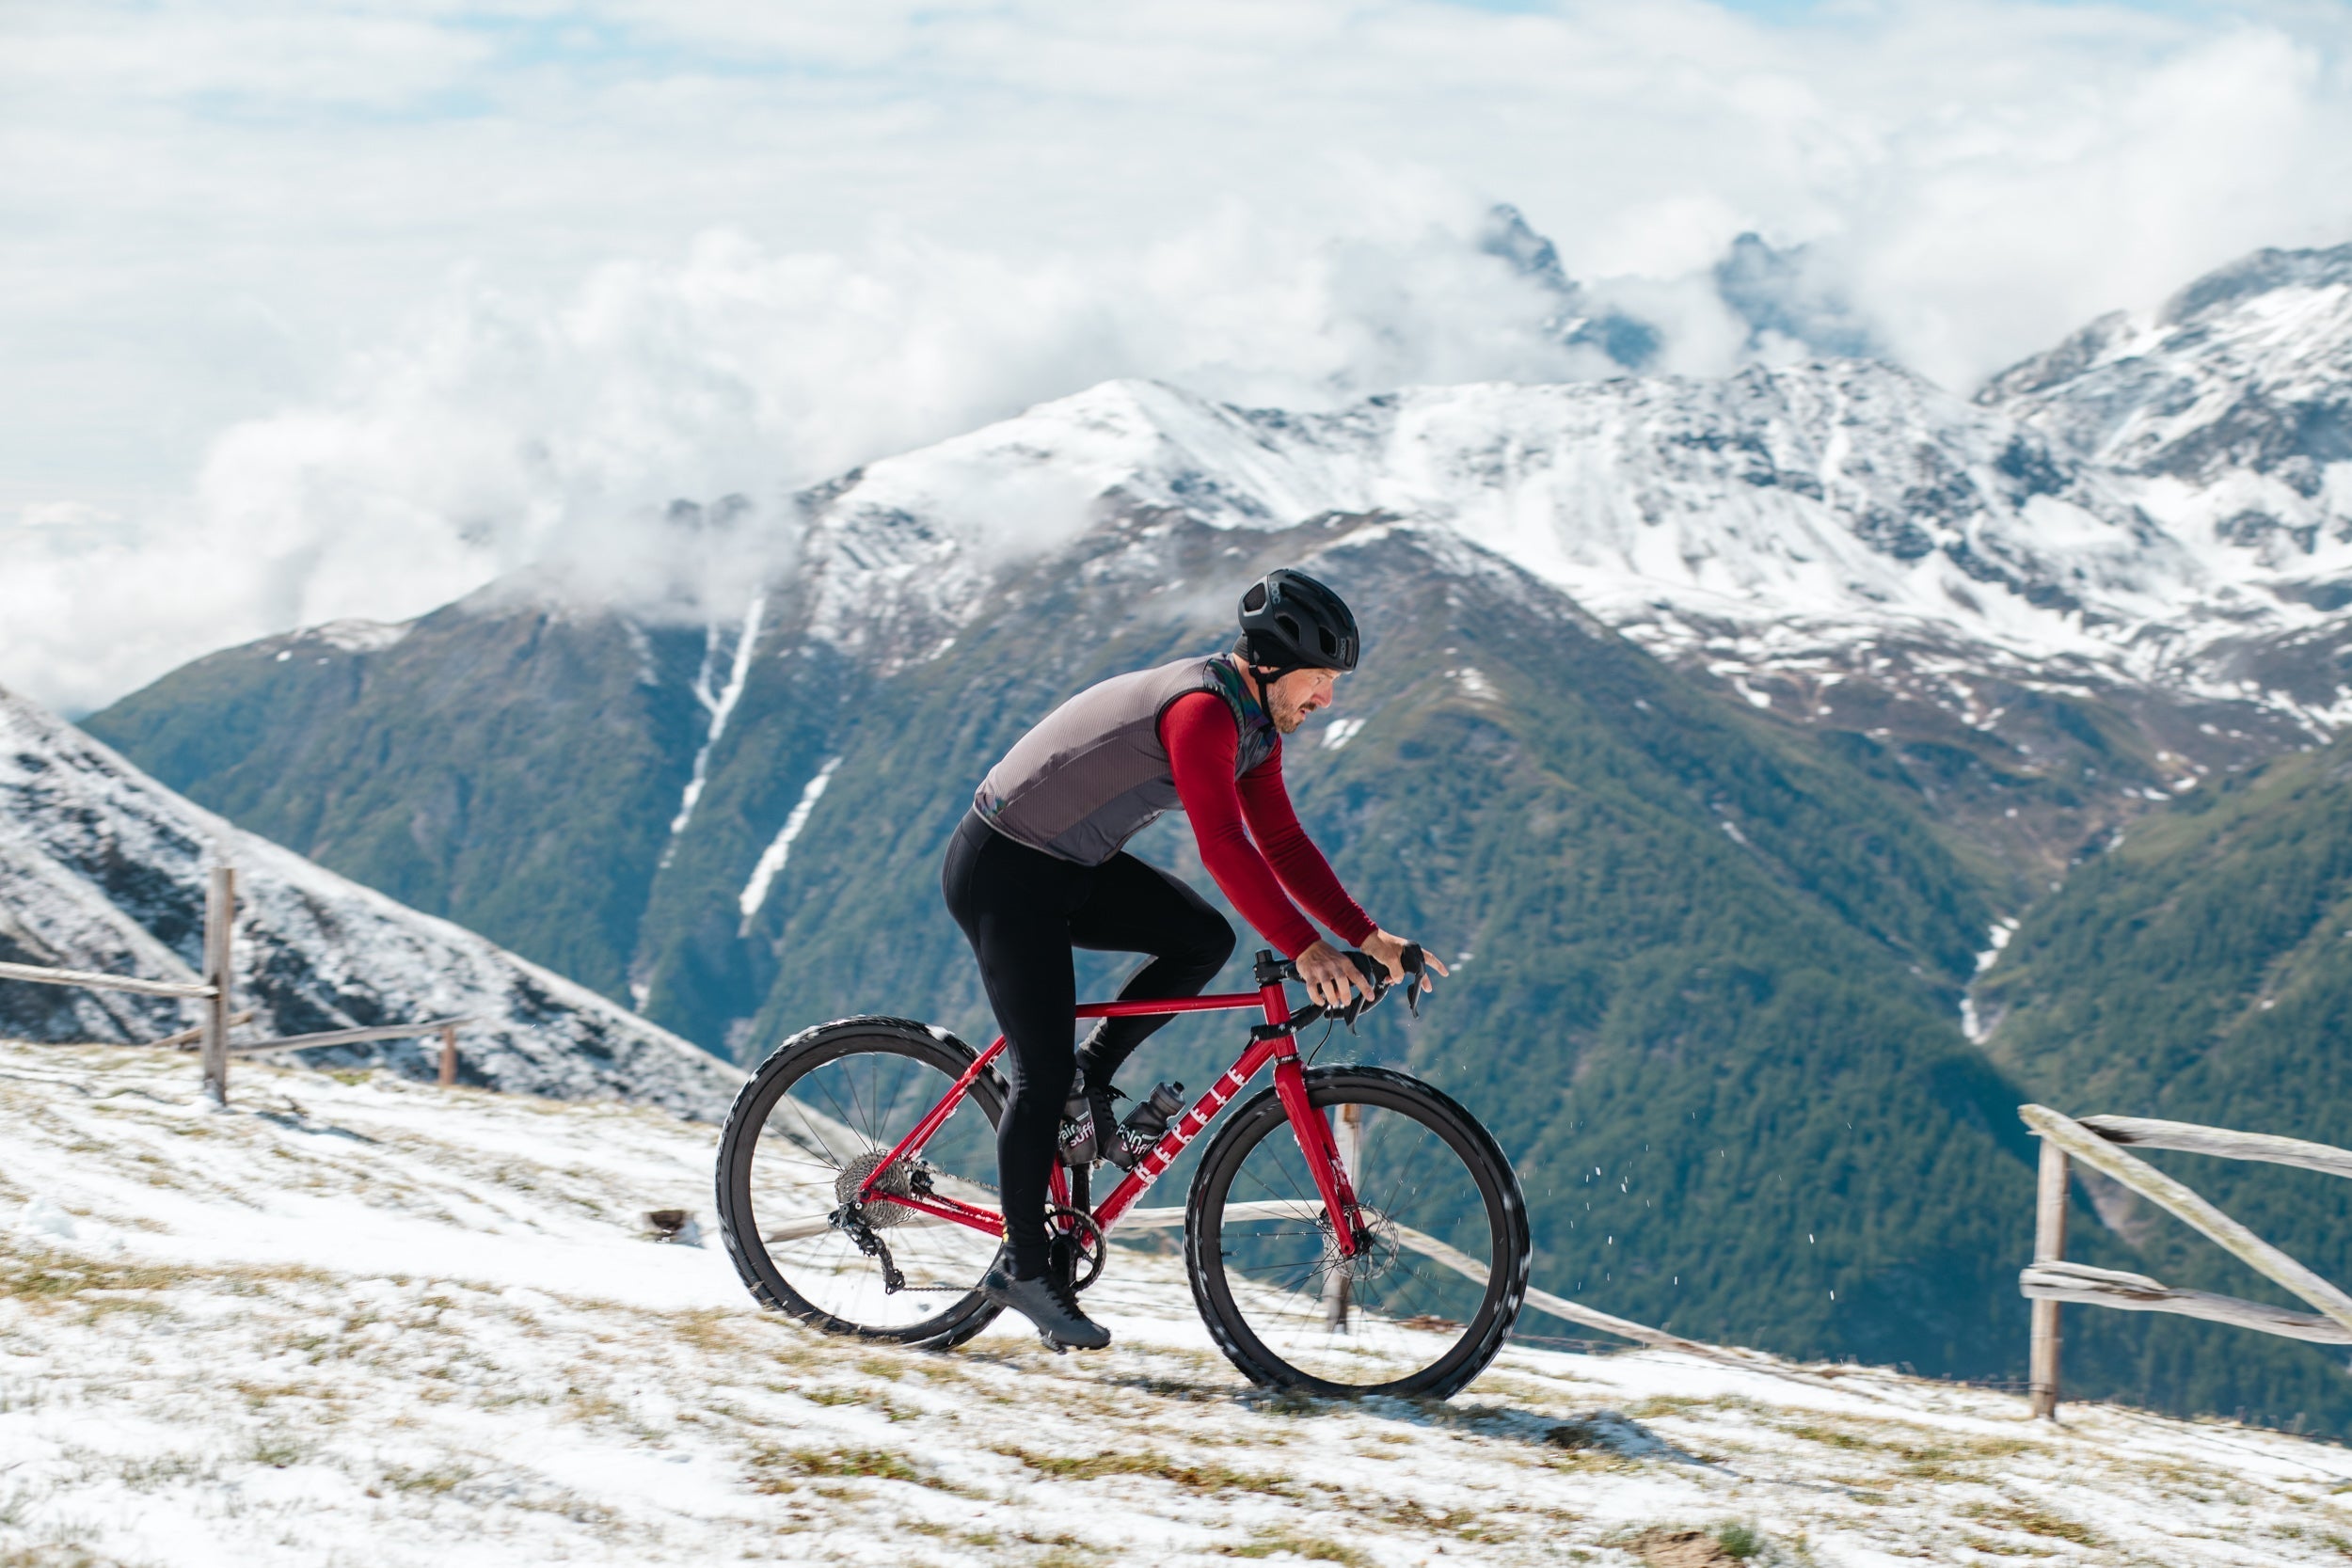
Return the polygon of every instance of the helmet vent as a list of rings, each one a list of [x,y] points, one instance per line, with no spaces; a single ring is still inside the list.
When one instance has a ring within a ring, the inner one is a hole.
[[[1256,613],[1264,608],[1267,597],[1267,591],[1264,584],[1262,582],[1251,587],[1246,594],[1242,602],[1242,608],[1245,613]]]

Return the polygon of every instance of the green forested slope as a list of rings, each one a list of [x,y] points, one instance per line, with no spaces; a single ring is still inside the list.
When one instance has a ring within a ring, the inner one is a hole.
[[[2352,1145],[2352,738],[2197,790],[2075,874],[2058,896],[2028,917],[1978,994],[1995,1025],[1993,1053],[2039,1099],[2071,1114],[2140,1115]],[[2271,1423],[2352,1432],[2352,1386],[2340,1352],[2172,1318],[2070,1307],[2067,1356],[2086,1386],[2136,1401],[2238,1413]],[[2352,1184],[2321,1174],[2172,1154],[2147,1155],[2272,1242],[2338,1283],[2352,1282]],[[2169,1283],[2294,1305],[2289,1298],[2159,1211],[2104,1185],[2095,1195],[2112,1227],[2080,1214],[2076,1255],[2153,1275]]]
[[[427,615],[391,646],[369,646],[302,632],[226,650],[189,664],[85,721],[84,727],[175,788],[250,829],[425,911],[449,916],[518,953],[620,999],[652,878],[700,739],[702,714],[687,688],[703,655],[700,633],[636,629],[613,615],[568,611],[521,596],[484,596]]]

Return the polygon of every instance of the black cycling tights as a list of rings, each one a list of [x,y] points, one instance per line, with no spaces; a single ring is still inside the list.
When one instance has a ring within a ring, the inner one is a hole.
[[[999,1185],[1013,1273],[1026,1278],[1044,1273],[1048,1249],[1044,1213],[1059,1124],[1074,1078],[1073,947],[1152,955],[1119,993],[1122,1000],[1198,995],[1230,958],[1235,940],[1231,925],[1195,891],[1171,875],[1122,852],[1092,867],[1060,860],[1007,838],[976,815],[968,813],[950,842],[941,878],[947,907],[974,947],[992,1007],[1009,1044],[1000,1062],[1008,1068],[1012,1092],[999,1128]],[[1103,1085],[1137,1044],[1169,1020],[1165,1015],[1102,1021],[1083,1053],[1090,1085]]]

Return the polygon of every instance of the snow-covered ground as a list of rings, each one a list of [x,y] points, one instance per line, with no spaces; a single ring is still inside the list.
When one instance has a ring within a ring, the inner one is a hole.
[[[1254,1390],[1212,1350],[1171,1258],[1122,1249],[1089,1300],[1120,1336],[1109,1354],[1056,1358],[1005,1322],[957,1354],[907,1353],[831,1340],[752,1306],[719,1248],[652,1241],[647,1211],[689,1208],[707,1227],[713,1132],[646,1107],[441,1090],[389,1075],[242,1067],[230,1111],[204,1108],[186,1058],[127,1049],[0,1046],[0,1562],[275,1565],[596,1562],[1207,1563],[1236,1557],[1359,1563],[1716,1563],[1755,1562],[2341,1563],[2352,1539],[2352,1451],[2277,1434],[2078,1405],[2058,1430],[2027,1420],[2022,1399],[1868,1371],[1729,1367],[1661,1352],[1592,1356],[1518,1348],[1449,1405],[1324,1403]]]

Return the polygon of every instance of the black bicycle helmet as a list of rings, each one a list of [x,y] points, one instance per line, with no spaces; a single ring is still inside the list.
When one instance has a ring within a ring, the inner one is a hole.
[[[1346,672],[1356,669],[1361,646],[1357,623],[1344,602],[1327,586],[1295,569],[1278,568],[1245,593],[1240,603],[1239,622],[1242,632],[1235,650],[1258,668],[1281,672],[1301,668],[1320,668]]]

